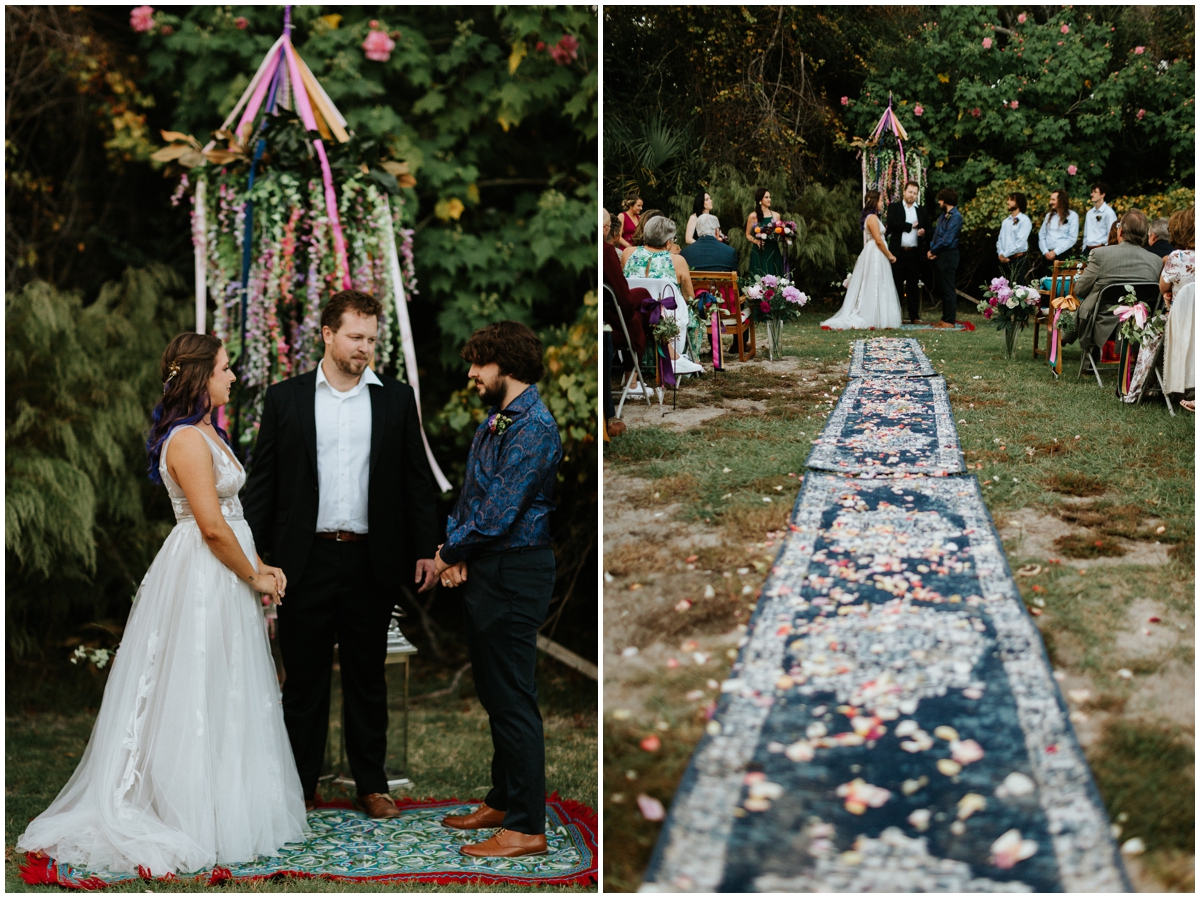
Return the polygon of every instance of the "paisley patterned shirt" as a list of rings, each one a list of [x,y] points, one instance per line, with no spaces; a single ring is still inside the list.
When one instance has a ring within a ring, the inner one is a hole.
[[[532,385],[501,411],[512,423],[500,433],[493,433],[486,422],[477,429],[470,451],[465,481],[454,510],[447,521],[447,537],[440,551],[441,559],[449,565],[482,554],[522,547],[550,546],[550,516],[555,506],[551,498],[562,453],[557,425],[541,400],[536,386]]]

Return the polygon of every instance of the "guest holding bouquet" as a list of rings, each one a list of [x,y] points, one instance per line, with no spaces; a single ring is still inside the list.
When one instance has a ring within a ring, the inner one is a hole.
[[[766,237],[763,232],[778,220],[771,212],[771,195],[768,189],[760,189],[755,192],[755,209],[748,216],[744,235],[751,245],[749,273],[751,277],[773,274],[777,276],[783,274],[784,269],[782,251],[778,241]]]

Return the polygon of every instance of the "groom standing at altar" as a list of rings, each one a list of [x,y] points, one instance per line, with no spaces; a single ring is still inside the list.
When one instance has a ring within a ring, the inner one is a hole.
[[[346,754],[357,788],[356,807],[375,819],[398,816],[384,768],[388,714],[385,669],[388,622],[404,582],[417,582],[422,592],[434,586],[437,536],[436,488],[424,449],[413,388],[371,369],[382,305],[370,295],[348,289],[331,297],[320,318],[325,355],[314,370],[275,384],[266,391],[259,432],[244,497],[244,512],[262,556],[285,571],[289,588],[286,605],[279,608],[278,635],[285,673],[282,695],[284,716],[308,810],[313,810],[328,730],[332,652],[337,643],[342,681]]]
[[[500,321],[475,332],[461,352],[489,415],[474,435],[461,494],[447,524],[447,536],[436,557],[437,572],[444,586],[464,586],[469,655],[478,697],[488,715],[494,751],[491,767],[492,787],[481,806],[470,814],[445,817],[444,825],[463,830],[501,828],[487,840],[460,847],[462,854],[477,857],[518,857],[546,853],[545,820],[545,746],[535,682],[538,630],[545,620],[556,577],[550,530],[553,491],[562,452],[558,428],[534,385],[544,375],[542,342],[531,329],[515,321]]]
[[[891,266],[897,293],[907,310],[910,323],[919,323],[920,305],[919,287],[923,255],[922,251],[928,244],[925,237],[929,224],[929,216],[925,209],[918,204],[919,186],[916,181],[911,180],[906,183],[903,194],[903,201],[889,204],[886,216],[887,245],[895,259]]]

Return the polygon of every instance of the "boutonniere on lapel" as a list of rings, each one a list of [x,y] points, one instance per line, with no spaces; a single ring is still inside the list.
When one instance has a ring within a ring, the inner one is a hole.
[[[500,413],[495,413],[488,418],[487,426],[490,432],[494,434],[501,434],[513,423],[512,419]]]

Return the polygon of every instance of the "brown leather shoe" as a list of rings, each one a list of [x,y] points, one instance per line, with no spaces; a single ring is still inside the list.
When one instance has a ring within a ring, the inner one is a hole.
[[[461,854],[474,857],[495,857],[514,858],[528,856],[543,855],[548,853],[546,835],[528,835],[501,828],[495,835],[485,841],[462,846],[459,850]]]
[[[453,815],[443,818],[441,822],[445,826],[461,830],[471,830],[500,827],[503,822],[506,812],[489,807],[486,803],[481,803],[477,809],[466,815]]]
[[[388,795],[383,793],[373,793],[371,794],[357,796],[353,803],[355,809],[362,811],[374,819],[385,819],[400,816],[400,812]]]
[[[944,321],[937,321],[932,326],[939,329],[946,328],[954,328],[957,326],[952,323]]]

